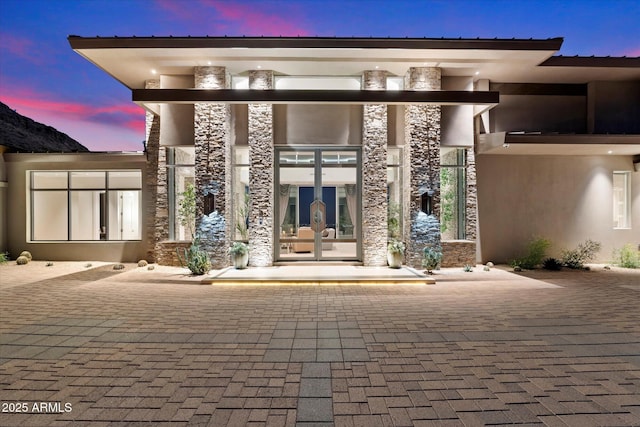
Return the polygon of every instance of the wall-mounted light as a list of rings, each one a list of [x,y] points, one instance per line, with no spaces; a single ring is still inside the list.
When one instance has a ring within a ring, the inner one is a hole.
[[[480,74],[479,70],[478,72],[477,70],[475,73],[476,76]]]
[[[608,150],[607,153],[607,154],[611,154],[614,152],[612,150]]]

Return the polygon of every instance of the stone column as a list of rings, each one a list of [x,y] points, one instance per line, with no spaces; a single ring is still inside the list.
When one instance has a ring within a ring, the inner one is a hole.
[[[162,256],[161,242],[168,240],[169,221],[167,185],[166,148],[160,146],[160,117],[152,112],[147,111],[145,117],[146,131],[145,135],[146,139],[145,145],[147,160],[145,179],[145,183],[147,190],[147,200],[145,214],[148,245],[147,258],[149,262],[166,263]],[[149,80],[145,82],[145,89],[157,89],[161,86],[159,80]]]
[[[362,234],[363,260],[365,266],[381,266],[386,265],[387,225],[387,133],[387,106],[383,104],[364,104],[363,109],[363,137],[362,168],[363,172],[362,183],[362,205],[363,209],[362,218]],[[380,70],[364,71],[362,82],[362,90],[386,90],[386,71]]]
[[[248,104],[248,135],[250,166],[249,171],[250,206],[249,213],[249,227],[250,265],[255,266],[269,266],[273,264],[274,227],[276,226],[274,215],[274,159],[273,136],[273,110],[271,104]],[[249,75],[249,89],[254,90],[274,89],[274,76],[272,70],[250,70]]]
[[[477,238],[477,193],[476,168],[474,148],[472,147],[466,149],[466,215],[465,234],[467,240],[475,241]]]
[[[439,214],[440,208],[440,191],[439,187],[440,161],[440,135],[441,107],[434,105],[408,105],[405,110],[405,166],[407,180],[405,184],[405,203],[404,217],[406,226],[405,239],[407,243],[406,262],[410,267],[421,268],[422,250],[427,246],[440,246]],[[424,67],[411,67],[405,77],[405,86],[407,90],[426,91],[441,90],[441,72],[440,68]],[[421,211],[421,199],[422,195],[428,195],[431,199],[433,215],[427,215]]]
[[[196,226],[201,245],[210,253],[213,268],[221,268],[230,265],[227,250],[230,240],[230,219],[226,207],[229,203],[231,158],[230,151],[230,108],[227,104],[197,103],[194,106],[195,181],[196,185]],[[231,81],[225,67],[215,66],[194,67],[195,87],[198,89],[229,89]],[[205,208],[213,208],[212,212],[205,216]]]

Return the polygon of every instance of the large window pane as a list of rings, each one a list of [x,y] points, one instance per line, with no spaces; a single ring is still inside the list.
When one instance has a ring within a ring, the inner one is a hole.
[[[105,238],[106,226],[104,219],[104,191],[70,191],[71,221],[71,240],[98,240]]]
[[[76,189],[105,189],[105,172],[90,172],[85,171],[81,172],[70,172],[70,180],[71,188]]]
[[[614,228],[631,228],[630,219],[630,172],[613,172],[613,224]]]
[[[68,175],[66,171],[35,171],[31,173],[33,178],[31,186],[32,189],[66,189],[68,185]]]
[[[139,240],[141,237],[141,214],[140,205],[141,191],[123,190],[125,191],[109,191],[109,210],[108,214],[109,222],[108,235],[109,233],[109,240]]]
[[[142,186],[142,179],[140,171],[112,171],[108,172],[109,184],[109,188],[124,189],[140,189]]]
[[[68,240],[68,210],[67,191],[34,191],[32,195],[32,220],[33,240]]]

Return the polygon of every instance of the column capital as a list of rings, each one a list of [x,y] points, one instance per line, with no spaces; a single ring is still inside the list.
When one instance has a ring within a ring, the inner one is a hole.
[[[274,74],[273,70],[263,70],[249,70],[249,89],[261,90],[274,89]]]
[[[412,90],[419,90],[432,91],[441,90],[441,68],[435,67],[410,67],[405,76],[405,89]]]
[[[387,86],[387,76],[388,74],[386,70],[364,70],[362,77],[362,90],[386,90]]]
[[[202,89],[228,89],[231,85],[231,78],[225,67],[221,66],[196,66],[194,69],[194,78],[195,88]]]

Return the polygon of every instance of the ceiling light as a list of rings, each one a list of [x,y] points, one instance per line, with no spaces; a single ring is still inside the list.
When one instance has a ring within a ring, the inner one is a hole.
[[[257,69],[261,69],[262,68],[260,64],[259,66],[258,64]]]
[[[379,65],[378,67],[376,64],[375,69],[379,69]]]
[[[475,75],[479,75],[480,73],[481,72],[477,71],[476,70]]]
[[[157,72],[155,69],[151,69],[151,73],[155,75]]]
[[[207,64],[210,65],[212,64],[211,61],[208,61]]]
[[[607,154],[611,154],[614,152],[612,150],[608,150],[607,153]]]

